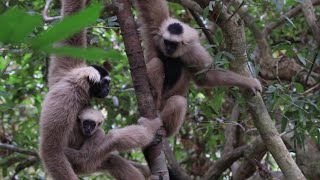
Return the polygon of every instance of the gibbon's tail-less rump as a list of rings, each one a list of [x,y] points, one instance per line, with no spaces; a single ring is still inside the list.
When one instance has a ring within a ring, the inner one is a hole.
[[[176,134],[183,122],[187,107],[187,102],[185,97],[189,89],[190,81],[193,80],[198,87],[210,88],[218,86],[238,86],[252,91],[255,93],[262,90],[260,82],[256,79],[244,77],[231,71],[224,71],[209,68],[213,62],[209,54],[200,43],[197,31],[188,25],[176,19],[170,17],[168,8],[165,0],[136,0],[136,6],[138,10],[138,20],[141,27],[141,34],[144,44],[148,77],[152,88],[153,97],[155,101],[168,136]],[[203,71],[205,73],[198,73]]]
[[[139,180],[145,179],[140,171],[136,168],[127,160],[118,155],[113,153],[113,151],[124,151],[139,147],[143,147],[149,144],[153,139],[156,130],[162,125],[162,121],[159,119],[152,121],[150,121],[144,118],[139,119],[140,125],[133,125],[118,129],[113,129],[107,135],[101,127],[101,125],[105,119],[101,112],[90,107],[87,107],[81,111],[78,117],[78,120],[74,127],[72,134],[69,140],[68,148],[65,149],[65,153],[74,170],[78,174],[88,174],[96,172],[103,172],[108,171],[115,179],[129,180],[133,178]]]

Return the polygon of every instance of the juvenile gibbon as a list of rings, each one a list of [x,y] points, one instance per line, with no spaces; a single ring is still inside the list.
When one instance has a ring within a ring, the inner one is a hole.
[[[168,136],[176,134],[183,122],[187,108],[187,104],[186,95],[189,89],[190,81],[193,80],[197,86],[201,87],[210,88],[218,86],[237,86],[249,89],[255,93],[262,90],[260,82],[256,79],[244,77],[230,71],[224,71],[209,68],[212,63],[212,59],[209,54],[201,44],[196,30],[176,19],[170,17],[168,8],[165,0],[136,0],[136,4],[138,11],[138,19],[141,24],[141,35],[144,43],[147,69],[147,71],[155,101]]]
[[[144,118],[139,119],[140,125],[133,125],[118,129],[113,129],[107,135],[101,127],[104,120],[104,117],[100,111],[87,107],[79,113],[77,124],[74,126],[73,133],[69,141],[68,148],[64,151],[76,174],[88,174],[96,172],[103,172],[108,171],[111,175],[117,179],[126,180],[135,179],[139,180],[145,179],[142,173],[127,160],[112,152],[115,151],[124,151],[139,147],[143,147],[147,145],[152,141],[156,130],[162,125],[162,121],[158,119],[154,121],[150,121]]]

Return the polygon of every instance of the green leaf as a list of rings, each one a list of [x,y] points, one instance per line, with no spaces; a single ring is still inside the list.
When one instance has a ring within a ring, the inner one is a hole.
[[[303,65],[306,66],[306,61],[304,57],[300,54],[297,54],[298,58]]]
[[[207,8],[204,8],[203,13],[203,18],[207,18],[207,17],[209,13],[209,7],[205,7]]]
[[[0,41],[4,43],[10,43],[17,44],[23,42],[26,37],[38,26],[42,24],[42,19],[40,15],[36,14],[32,14],[32,15],[23,11],[16,7],[14,7],[2,15],[0,17],[0,23],[1,27],[0,34]]]
[[[119,59],[120,55],[120,52],[115,50],[110,50],[106,51],[102,49],[98,48],[79,48],[67,46],[63,46],[65,47],[53,48],[48,48],[44,50],[46,52],[52,54],[63,56],[68,56],[82,59],[91,60],[110,59]]]
[[[231,60],[235,60],[235,56],[234,58],[233,54],[229,53],[231,52],[223,51],[222,54],[226,56]]]
[[[276,91],[277,89],[274,85],[271,85],[267,88],[269,89],[265,92],[269,93],[272,93]]]
[[[59,41],[63,40],[79,32],[86,27],[96,22],[96,21],[100,15],[100,13],[102,9],[102,5],[100,4],[94,4],[74,15],[65,17],[58,23],[47,31],[44,32],[36,38],[34,38],[31,42],[31,43],[34,48],[38,48],[42,49],[58,41]]]
[[[290,20],[287,16],[284,15],[280,15],[283,16],[295,29],[296,27],[292,21],[291,22],[291,18]]]
[[[304,88],[302,84],[298,83],[294,83],[294,86],[297,92],[299,93],[303,93],[304,92]]]

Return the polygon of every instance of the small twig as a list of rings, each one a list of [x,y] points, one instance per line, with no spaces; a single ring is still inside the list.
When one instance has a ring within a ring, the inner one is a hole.
[[[224,23],[227,23],[239,10],[245,3],[245,0],[243,0],[241,4],[239,6],[234,12]]]
[[[11,60],[6,66],[2,72],[0,76],[1,76],[5,73],[11,62]]]
[[[37,152],[29,150],[27,150],[20,148],[16,147],[12,145],[0,143],[0,149],[5,149],[20,153],[33,156],[37,156],[38,158],[38,156]]]
[[[312,63],[307,76],[305,82],[305,84],[307,84],[309,77],[310,76],[314,66],[316,60],[320,50],[320,46],[319,44],[318,49],[315,55]]]
[[[48,13],[50,6],[52,0],[46,0],[46,3],[44,9],[42,13],[44,21],[47,22],[51,22],[55,20],[61,19],[61,16],[54,16],[52,17],[48,15]]]
[[[303,95],[307,94],[311,92],[315,89],[319,87],[320,87],[320,83],[318,84],[317,84],[309,89],[307,90],[303,93],[301,94]]]
[[[214,40],[213,40],[209,31],[205,26],[205,25],[201,19],[192,9],[188,9],[191,14],[196,22],[202,30],[208,41],[211,45],[214,45]],[[216,51],[215,48],[214,50]]]

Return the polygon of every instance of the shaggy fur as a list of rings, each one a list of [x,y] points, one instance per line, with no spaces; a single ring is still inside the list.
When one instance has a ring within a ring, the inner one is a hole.
[[[71,137],[72,129],[76,124],[76,120],[80,110],[89,103],[90,95],[89,90],[90,86],[88,78],[94,81],[100,81],[100,74],[92,67],[84,67],[82,68],[75,69],[68,73],[58,82],[51,86],[50,90],[46,96],[43,103],[40,119],[40,155],[46,169],[53,178],[58,180],[76,180],[77,177],[72,168],[64,153],[64,149],[68,146],[68,137]]]
[[[95,172],[102,172],[107,171],[117,179],[128,180],[133,178],[139,180],[145,179],[141,172],[136,168],[129,161],[114,153],[114,151],[124,151],[139,147],[143,147],[149,144],[153,139],[155,132],[162,124],[161,120],[159,119],[153,121],[143,118],[139,119],[140,125],[132,125],[124,128],[112,130],[106,135],[100,125],[103,121],[104,118],[100,111],[87,107],[80,113],[78,122],[74,128],[68,147],[65,151],[65,153],[74,170],[78,174],[89,174]],[[96,127],[88,137],[83,132],[83,122],[86,120],[90,120],[96,122]]]
[[[260,83],[257,79],[244,77],[232,72],[217,70],[209,68],[213,61],[208,52],[200,44],[197,31],[186,24],[169,16],[169,11],[165,0],[137,0],[136,4],[138,11],[138,19],[141,26],[141,33],[144,44],[148,75],[152,89],[154,99],[160,112],[160,116],[163,121],[168,136],[176,134],[183,122],[187,107],[187,102],[185,97],[189,89],[189,84],[192,79],[198,86],[203,87],[210,88],[218,86],[237,86],[249,89],[255,93],[262,90]],[[173,53],[168,51],[168,41],[176,43],[176,48]],[[209,69],[204,73],[197,73],[205,69]],[[182,26],[177,26],[178,23]]]

